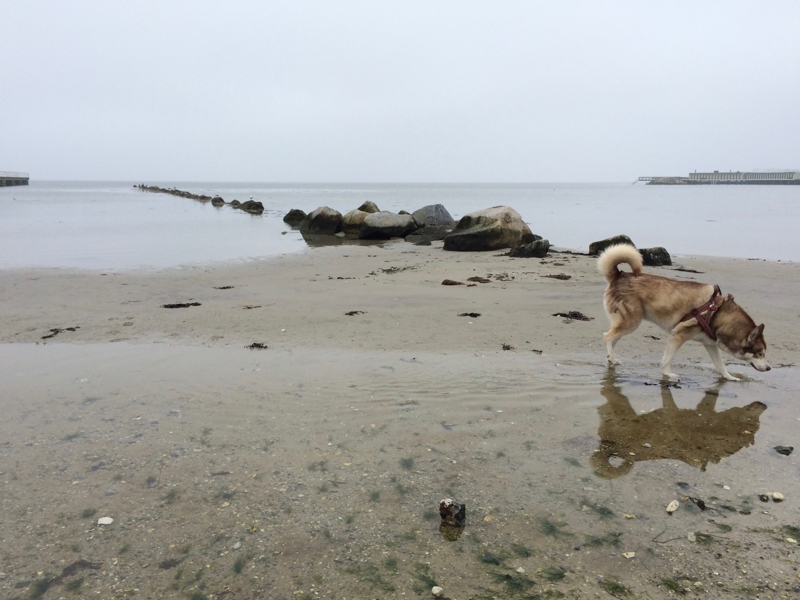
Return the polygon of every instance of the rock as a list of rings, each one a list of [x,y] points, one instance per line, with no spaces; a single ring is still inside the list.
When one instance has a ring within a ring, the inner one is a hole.
[[[465,524],[466,518],[466,505],[458,503],[449,498],[447,498],[440,501],[439,508],[440,516],[443,523],[454,526],[459,527]]]
[[[662,247],[655,247],[651,248],[641,249],[639,251],[642,256],[644,265],[649,266],[657,266],[672,265],[672,263],[670,255],[666,249]]]
[[[412,217],[419,228],[434,227],[443,227],[452,230],[455,226],[455,221],[445,207],[440,204],[435,204],[422,207],[412,213]]]
[[[237,208],[242,204],[236,199],[235,199],[230,203],[233,208]]]
[[[342,218],[342,222],[341,229],[344,234],[357,237],[359,236],[363,223],[366,218],[370,213],[359,209],[355,209],[345,214]]]
[[[239,541],[238,541],[232,545],[232,550],[237,550],[241,549],[242,545],[243,544]]]
[[[635,245],[627,235],[618,235],[613,237],[591,243],[589,247],[589,255],[598,255],[609,246],[619,244],[627,244],[635,247]]]
[[[548,251],[550,246],[549,240],[546,240],[539,238],[527,244],[516,247],[511,249],[508,255],[511,257],[515,257],[532,258],[530,257],[542,258],[546,257]]]
[[[464,283],[462,282],[449,279],[446,279],[442,281],[442,285],[451,286],[460,285],[464,285]]]
[[[679,502],[676,500],[674,500],[670,502],[666,508],[666,513],[671,514],[677,510],[679,506]]]
[[[283,221],[293,227],[297,227],[307,216],[305,212],[299,209],[295,209],[293,208],[284,216]]]
[[[789,456],[793,451],[794,448],[790,446],[784,446],[780,445],[773,448],[778,453],[785,456]]]
[[[433,586],[431,590],[432,595],[437,598],[442,598],[444,595],[444,589],[438,586]]]
[[[102,517],[98,519],[97,524],[99,526],[106,526],[111,525],[114,521],[114,519],[110,517]]]
[[[308,234],[333,235],[341,229],[342,214],[337,211],[328,207],[323,206],[316,209],[307,215],[303,221],[299,224],[299,229],[301,233]]]
[[[759,494],[758,497],[761,502],[768,502],[769,500],[769,496],[765,494]]]
[[[224,199],[218,196],[216,196],[212,198],[211,202],[213,206],[218,207],[223,206],[225,203]]]
[[[389,239],[393,237],[404,237],[418,228],[410,215],[402,215],[393,213],[386,211],[381,212],[369,214],[364,220],[359,237],[362,239]]]
[[[398,213],[398,214],[403,215],[410,215],[412,214],[405,210],[400,210]]]
[[[635,557],[635,552],[625,552],[621,555],[627,559],[631,559]]]
[[[444,240],[444,249],[452,251],[486,251],[507,248],[511,248],[534,241],[534,236],[517,211],[507,206],[498,206],[471,213],[461,218],[458,223],[455,230],[446,236]]]
[[[370,201],[366,201],[356,210],[358,210],[372,214],[373,213],[377,213],[381,211],[374,202]]]
[[[411,233],[405,237],[405,240],[416,245],[430,245],[431,241],[442,240],[453,230],[453,227],[441,226],[425,226]]]
[[[516,570],[517,573],[524,574],[526,572],[524,568],[522,567],[518,567]]]
[[[783,502],[785,498],[784,495],[778,492],[774,492],[770,495],[772,495],[773,502],[780,503],[778,502]]]
[[[687,534],[687,540],[690,542],[696,542],[696,535],[694,532],[690,532],[688,533]]]
[[[251,214],[262,214],[264,210],[263,204],[260,202],[251,200],[247,200],[247,201],[240,203],[237,208]]]

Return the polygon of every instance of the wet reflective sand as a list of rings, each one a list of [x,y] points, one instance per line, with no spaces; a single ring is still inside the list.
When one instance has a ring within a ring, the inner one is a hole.
[[[451,598],[662,597],[684,593],[713,598],[798,596],[796,546],[800,492],[795,455],[779,456],[772,447],[796,441],[798,376],[793,368],[778,369],[744,384],[720,384],[708,369],[683,365],[684,383],[669,388],[658,384],[651,361],[630,361],[622,378],[600,364],[597,353],[567,357],[518,351],[493,354],[294,349],[251,351],[238,347],[192,347],[164,344],[74,344],[0,345],[0,472],[3,552],[0,597],[69,597],[80,590],[84,597],[201,598],[358,598],[427,597],[435,583]],[[445,496],[467,504],[467,525],[458,537],[441,533],[438,503]],[[778,491],[786,501],[761,503],[758,495]],[[673,499],[681,504],[671,517],[664,508]],[[105,516],[115,519],[111,526],[95,525]]]

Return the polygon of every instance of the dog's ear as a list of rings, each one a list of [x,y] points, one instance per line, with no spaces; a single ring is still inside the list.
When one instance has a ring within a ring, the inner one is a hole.
[[[753,329],[748,335],[747,342],[748,346],[752,345],[763,335],[764,325],[765,324],[761,324]]]
[[[732,294],[728,294],[725,298],[725,300],[732,301],[734,301],[734,298]]]

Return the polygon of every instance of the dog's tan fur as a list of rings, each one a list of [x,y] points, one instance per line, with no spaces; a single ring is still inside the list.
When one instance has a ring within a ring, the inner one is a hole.
[[[604,336],[609,364],[619,364],[613,353],[616,342],[623,336],[636,330],[643,319],[649,320],[671,334],[662,361],[662,370],[665,377],[676,377],[671,371],[671,360],[679,348],[688,340],[700,341],[708,352],[716,369],[724,379],[739,380],[727,371],[719,351],[723,349],[735,357],[748,362],[759,371],[769,371],[770,367],[766,360],[766,343],[763,336],[764,324],[757,326],[745,311],[734,302],[733,296],[727,295],[711,319],[710,324],[717,337],[717,342],[711,339],[694,318],[681,323],[683,316],[706,303],[714,293],[714,285],[678,280],[642,273],[643,262],[640,253],[632,245],[621,244],[608,247],[598,258],[598,266],[608,282],[604,297],[604,306],[612,327]],[[620,271],[617,266],[624,263],[630,266],[631,272]]]

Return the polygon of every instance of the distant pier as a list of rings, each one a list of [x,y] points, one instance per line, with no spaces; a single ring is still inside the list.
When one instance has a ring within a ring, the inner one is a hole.
[[[645,182],[649,185],[773,185],[800,185],[800,171],[749,172],[733,171],[724,172],[714,171],[712,172],[693,172],[688,177],[676,176],[651,176],[639,177],[637,181]]]
[[[16,186],[25,185],[29,185],[29,173],[14,172],[0,171],[0,187]]]

